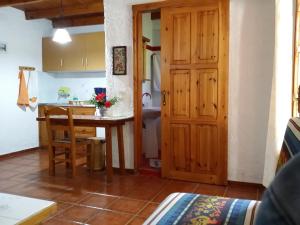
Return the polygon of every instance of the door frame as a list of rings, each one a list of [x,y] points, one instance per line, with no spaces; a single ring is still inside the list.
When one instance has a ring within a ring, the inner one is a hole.
[[[143,55],[142,26],[142,13],[156,10],[160,10],[166,7],[172,7],[195,6],[199,5],[199,0],[163,0],[163,1],[144,4],[134,5],[132,6],[133,14],[133,64],[134,94],[134,169],[137,170],[140,168],[142,148],[142,91],[143,69],[143,61],[144,53]],[[228,82],[229,54],[229,43],[228,39],[229,35],[226,33],[224,41],[224,47],[227,51],[223,56],[224,65],[227,65],[223,69],[226,74],[227,81],[226,90],[224,94],[226,99],[228,99]],[[220,0],[220,3],[225,10],[227,14],[223,16],[229,20],[229,0]],[[227,169],[228,139],[222,143],[226,145],[227,153],[224,160],[226,165],[226,168],[223,175],[227,177]],[[201,0],[202,5],[204,3],[208,4],[216,0]],[[229,21],[225,21],[224,22],[227,29],[229,26]],[[224,124],[226,128],[225,132],[227,135],[228,124]],[[225,111],[228,111],[228,103],[225,107]],[[227,115],[225,120],[228,121]],[[228,28],[226,32],[230,32]]]

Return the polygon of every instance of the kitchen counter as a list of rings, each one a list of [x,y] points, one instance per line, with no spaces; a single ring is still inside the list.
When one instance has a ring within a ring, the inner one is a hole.
[[[90,104],[76,105],[65,103],[39,103],[39,106],[48,106],[63,107],[74,107],[89,108],[95,108],[95,105]]]

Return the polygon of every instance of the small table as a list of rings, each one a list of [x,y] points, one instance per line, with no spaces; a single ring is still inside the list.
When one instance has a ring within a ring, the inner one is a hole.
[[[119,155],[119,161],[121,174],[125,173],[124,149],[123,130],[123,125],[129,121],[133,121],[134,117],[133,116],[123,117],[103,117],[91,115],[73,115],[74,126],[93,127],[105,127],[106,149],[106,160],[107,180],[111,183],[113,174],[112,161],[112,141],[111,128],[116,126],[117,130],[118,145]],[[55,124],[60,125],[67,125],[68,121],[66,116],[52,116],[51,119]],[[38,117],[36,121],[42,122],[46,120],[45,117]]]
[[[21,225],[38,224],[48,217],[51,214],[55,213],[57,210],[57,205],[55,202],[26,197],[8,194],[0,193],[0,225],[10,225],[19,224]]]

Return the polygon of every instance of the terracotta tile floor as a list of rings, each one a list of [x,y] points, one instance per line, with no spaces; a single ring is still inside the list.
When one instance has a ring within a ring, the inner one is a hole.
[[[106,183],[105,172],[95,172],[91,176],[84,167],[78,167],[78,174],[76,178],[72,179],[63,165],[57,167],[55,177],[50,177],[47,170],[48,166],[47,151],[35,151],[37,152],[24,153],[17,157],[0,160],[0,191],[3,192],[49,200],[55,200],[58,204],[58,211],[43,223],[48,225],[52,224],[63,225],[67,224],[114,225],[140,225],[151,214],[161,201],[171,193],[176,192],[190,192],[203,194],[255,199],[259,199],[262,193],[262,189],[248,185],[232,184],[226,187],[188,182],[184,182],[164,179],[154,176],[130,175],[115,175],[112,183]]]

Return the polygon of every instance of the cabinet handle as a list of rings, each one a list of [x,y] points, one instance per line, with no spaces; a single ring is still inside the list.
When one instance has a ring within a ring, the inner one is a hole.
[[[163,103],[164,107],[166,104],[166,91],[162,91]]]

